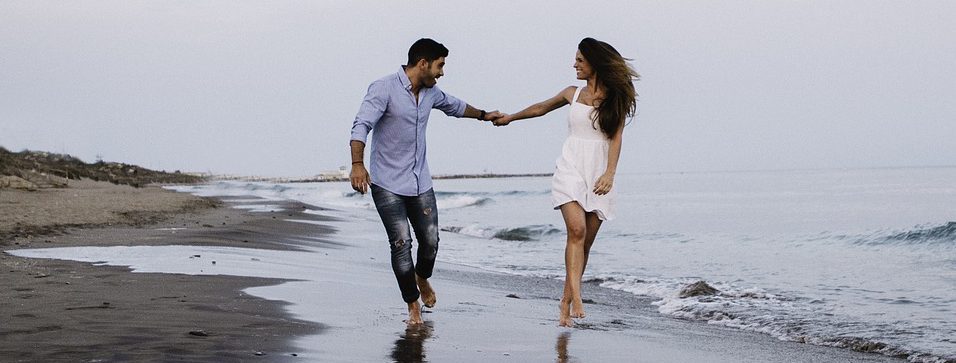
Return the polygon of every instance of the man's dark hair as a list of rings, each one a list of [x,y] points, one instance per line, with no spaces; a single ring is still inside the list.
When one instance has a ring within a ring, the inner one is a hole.
[[[429,63],[439,58],[448,56],[448,49],[440,43],[428,38],[422,38],[417,41],[409,48],[408,55],[408,66],[412,66],[422,59]]]

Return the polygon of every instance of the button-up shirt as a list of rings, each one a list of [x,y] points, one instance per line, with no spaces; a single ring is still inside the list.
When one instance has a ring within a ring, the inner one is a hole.
[[[418,102],[412,90],[411,83],[402,67],[397,73],[381,78],[371,84],[355,118],[351,132],[351,139],[365,143],[369,133],[372,132],[370,163],[370,175],[372,183],[393,193],[405,196],[417,196],[432,188],[432,182],[426,158],[426,128],[431,110],[438,109],[450,116],[462,117],[466,107],[466,103],[442,91],[436,86],[420,89]]]

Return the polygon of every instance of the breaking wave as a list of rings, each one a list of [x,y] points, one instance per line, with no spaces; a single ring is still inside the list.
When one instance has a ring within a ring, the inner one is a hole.
[[[464,226],[452,226],[442,227],[441,230],[443,231],[487,239],[496,239],[510,241],[535,241],[544,239],[549,236],[562,233],[563,231],[549,224],[544,225],[535,225],[513,228],[503,228],[483,227],[478,225]]]
[[[939,225],[918,225],[909,230],[901,231],[883,231],[853,238],[854,243],[860,245],[913,245],[936,246],[956,246],[956,222],[950,221],[945,224]]]
[[[491,203],[493,199],[486,197],[482,197],[464,194],[462,195],[456,195],[452,196],[438,197],[436,202],[439,210],[446,209],[463,208],[468,207],[485,205]]]
[[[951,243],[956,242],[956,222],[951,221],[944,225],[932,227],[919,228],[912,230],[899,233],[889,236],[885,239],[893,241],[899,241],[909,243]]]
[[[931,352],[936,349],[913,348],[901,343],[900,337],[919,335],[937,335],[944,336],[948,333],[917,324],[902,324],[867,323],[828,313],[821,307],[823,301],[770,292],[757,288],[743,288],[727,283],[713,283],[717,293],[681,298],[680,291],[691,284],[692,280],[657,280],[607,275],[589,279],[601,286],[661,299],[653,303],[661,314],[683,319],[704,321],[710,324],[719,325],[767,334],[781,340],[851,349],[856,351],[882,354],[906,359],[910,362],[929,363],[956,363],[956,356]]]

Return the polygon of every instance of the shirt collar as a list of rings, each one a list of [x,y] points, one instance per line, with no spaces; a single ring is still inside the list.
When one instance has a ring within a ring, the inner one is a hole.
[[[402,65],[398,73],[398,77],[400,81],[400,82],[405,89],[410,91],[412,87],[411,81],[409,79],[405,71],[406,67],[405,65]]]

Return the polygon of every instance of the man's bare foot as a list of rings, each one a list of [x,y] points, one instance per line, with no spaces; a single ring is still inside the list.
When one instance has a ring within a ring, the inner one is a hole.
[[[411,303],[408,303],[408,307],[409,315],[407,322],[406,320],[408,326],[417,326],[423,324],[423,321],[421,317],[421,308],[417,300]]]
[[[416,280],[420,293],[422,302],[426,306],[424,307],[433,308],[437,300],[436,294],[427,279],[419,277],[416,273]]]
[[[582,300],[580,299],[572,299],[570,306],[570,317],[575,318],[585,318],[585,313]]]
[[[559,326],[564,327],[573,327],[573,322],[570,316],[570,303],[567,299],[562,298],[559,304]]]

